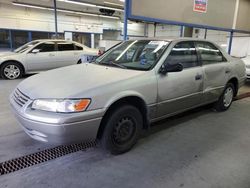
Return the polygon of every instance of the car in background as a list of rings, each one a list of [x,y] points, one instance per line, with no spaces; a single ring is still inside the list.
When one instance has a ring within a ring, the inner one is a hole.
[[[248,56],[247,56],[243,58],[242,59],[246,66],[246,70],[247,80],[250,81],[250,55]]]
[[[21,77],[25,74],[30,74],[57,68],[76,64],[80,64],[82,61],[86,61],[90,60],[94,57],[98,56],[99,50],[90,48],[77,42],[61,40],[49,40],[38,40],[32,41],[24,45],[12,52],[0,53],[0,74],[2,78],[9,79],[16,79]]]
[[[129,150],[136,142],[142,130],[149,128],[150,124],[170,116],[207,104],[214,103],[214,108],[218,111],[225,111],[231,106],[233,99],[237,94],[238,90],[245,82],[245,64],[239,59],[234,59],[214,43],[197,39],[181,39],[172,40],[152,39],[145,39],[125,41],[117,45],[99,57],[92,63],[87,63],[60,68],[30,77],[20,83],[10,96],[10,103],[17,118],[24,130],[30,137],[39,141],[59,144],[94,140],[99,139],[104,149],[114,154],[120,154]]]

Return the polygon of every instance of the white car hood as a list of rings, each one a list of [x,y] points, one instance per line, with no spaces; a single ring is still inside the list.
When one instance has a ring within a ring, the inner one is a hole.
[[[17,53],[13,52],[0,52],[0,57],[4,57],[14,55]]]
[[[45,98],[54,98],[58,99],[67,98],[79,98],[87,96],[89,92],[94,90],[97,92],[95,89],[102,88],[107,85],[116,83],[118,84],[122,84],[121,81],[144,74],[144,71],[139,71],[117,68],[113,67],[109,67],[93,64],[80,64],[57,69],[38,74],[34,76],[28,78],[19,84],[17,87],[19,90],[32,99]]]

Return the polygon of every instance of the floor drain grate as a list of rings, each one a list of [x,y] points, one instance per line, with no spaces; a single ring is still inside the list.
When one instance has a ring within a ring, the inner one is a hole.
[[[14,159],[0,163],[0,176],[3,175],[11,173],[25,168],[38,164],[66,155],[72,153],[90,148],[96,146],[96,142],[85,142],[87,143],[74,144],[62,146],[59,146],[54,148],[48,149],[32,154],[24,156]]]

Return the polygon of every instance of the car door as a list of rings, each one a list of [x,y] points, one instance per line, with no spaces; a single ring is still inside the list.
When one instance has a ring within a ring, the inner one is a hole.
[[[62,42],[57,42],[57,52],[58,62],[56,66],[58,67],[62,67],[72,65],[77,64],[80,59],[80,55],[77,54],[81,54],[76,50],[75,51],[75,47],[73,43],[65,41],[60,41]]]
[[[47,70],[54,68],[53,64],[55,63],[56,59],[55,43],[50,41],[48,42],[44,42],[39,44],[33,48],[30,52],[26,54],[26,60],[29,73],[30,72],[37,72]]]
[[[226,84],[229,79],[231,72],[231,67],[229,63],[220,50],[213,44],[209,42],[203,41],[196,41],[195,44],[198,51],[198,53],[202,63],[202,67],[204,74],[204,86],[203,90],[204,90],[203,102],[205,103],[214,101],[218,100],[218,99],[222,93]]]
[[[183,66],[183,70],[180,72],[168,72],[166,75],[162,74],[158,74],[158,98],[157,113],[158,117],[163,117],[172,114],[180,112],[198,105],[201,103],[202,92],[203,86],[203,75],[202,68],[199,63],[195,46],[193,41],[184,41],[176,44],[164,62],[164,66],[171,66],[176,64],[180,64]]]

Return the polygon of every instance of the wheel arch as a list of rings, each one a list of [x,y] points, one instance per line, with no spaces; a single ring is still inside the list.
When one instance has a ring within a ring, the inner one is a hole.
[[[117,99],[108,105],[107,109],[105,112],[100,125],[99,130],[98,128],[97,138],[101,138],[103,132],[109,116],[115,109],[124,104],[129,104],[136,107],[141,113],[143,118],[143,129],[147,129],[149,126],[148,113],[148,109],[144,99],[141,97],[137,95],[127,95],[129,96],[124,96]]]
[[[24,66],[20,61],[14,60],[7,60],[3,62],[2,62],[0,66],[0,70],[6,63],[13,62],[14,62],[20,65],[23,71],[24,74],[26,70]]]
[[[232,83],[234,85],[235,89],[234,97],[236,97],[238,93],[239,86],[239,82],[237,78],[236,77],[232,77],[228,82],[228,83]]]

